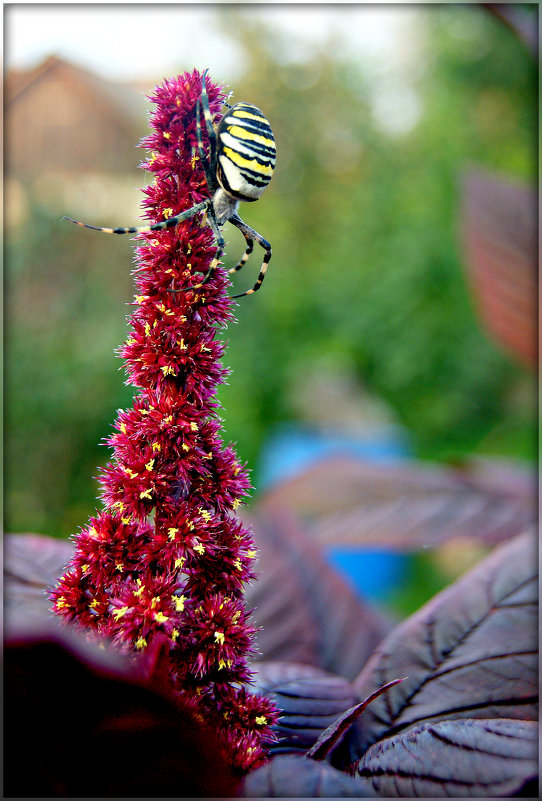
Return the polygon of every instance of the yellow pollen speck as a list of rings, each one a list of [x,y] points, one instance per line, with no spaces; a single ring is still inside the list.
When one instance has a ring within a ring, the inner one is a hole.
[[[178,534],[179,529],[174,527],[172,527],[168,529],[168,539],[172,541],[175,539],[177,532]]]
[[[145,301],[146,297],[143,295],[137,295],[139,296],[135,296],[135,303],[140,305],[141,304]]]
[[[232,620],[233,625],[237,624],[241,616],[241,612],[239,611],[238,611],[233,615]]]
[[[132,521],[133,520],[129,517],[123,517],[122,516],[121,521],[124,525],[127,525],[131,523]]]
[[[233,510],[235,510],[239,507],[241,502],[240,501],[237,497],[233,502],[232,506]]]
[[[193,546],[194,551],[202,555],[205,553],[205,547],[202,543],[198,542],[197,544]]]
[[[166,131],[163,134],[164,139],[169,140],[171,139],[171,133]]]
[[[211,459],[213,458],[213,454],[211,450],[210,452],[206,454],[204,458],[207,459]]]
[[[161,451],[161,444],[157,442],[154,442],[152,445],[153,452],[156,451]]]
[[[147,471],[151,471],[152,470],[154,465],[155,459],[151,459],[148,463],[146,463],[145,467]]]
[[[126,474],[129,475],[130,478],[135,479],[138,475],[138,473],[134,471],[127,467],[124,467],[123,469]]]
[[[59,609],[67,608],[68,606],[67,602],[63,596],[62,596],[57,599],[56,606],[56,608]]]
[[[137,590],[134,590],[133,594],[137,597],[141,595],[145,588],[140,579],[138,579],[137,582],[139,586]]]
[[[161,612],[156,612],[158,613],[155,613],[154,617],[157,623],[165,623],[169,618]]]
[[[115,619],[115,621],[117,621],[124,616],[127,611],[129,610],[129,606],[125,606],[118,609],[113,612],[113,616]]]
[[[90,527],[87,531],[89,537],[93,538],[94,539],[98,538],[98,534],[95,528],[94,527]]]
[[[190,427],[192,431],[198,431],[199,429],[197,423],[193,422],[191,422]]]
[[[147,641],[144,637],[140,637],[135,643],[135,647],[139,650],[140,650],[144,649],[147,645]]]
[[[187,452],[190,450],[190,446],[186,443],[183,443],[182,446],[181,446],[184,451]]]
[[[119,427],[120,432],[126,435],[127,429],[126,425],[125,423],[121,423]]]
[[[118,561],[115,565],[116,571],[117,569],[120,573],[121,572],[124,570],[124,566],[123,563],[119,562]]]
[[[99,606],[99,602],[97,599],[93,599],[89,606],[90,609],[94,609]]]
[[[179,635],[179,633],[178,629],[173,629],[171,635],[171,640],[175,642]]]
[[[183,350],[187,350],[187,346],[185,343],[183,338],[182,337],[179,343],[178,343],[182,351]]]
[[[163,210],[163,216],[167,219],[171,217],[173,213],[173,212],[172,208],[169,208],[169,207]]]
[[[149,161],[149,165],[152,165],[157,158],[158,157],[158,153],[153,151],[151,154],[151,157]]]
[[[177,612],[181,612],[184,611],[185,605],[186,596],[183,595],[179,596],[174,595],[172,598],[174,604]]]
[[[81,569],[83,573],[85,573],[89,570],[89,566],[88,564],[84,564]]]
[[[151,330],[151,327],[149,323],[145,323],[145,332],[146,336],[148,336]]]
[[[224,642],[224,633],[219,631],[215,631],[214,633],[214,637],[217,642],[221,644],[225,643]]]
[[[247,556],[248,558],[253,559],[257,557],[258,553],[256,550],[251,550],[247,551]]]
[[[152,494],[152,490],[153,489],[149,488],[140,493],[139,497],[142,499],[147,498],[145,499],[150,499]]]
[[[204,519],[207,523],[211,518],[211,514],[206,510],[200,507],[198,510],[200,514]]]
[[[195,164],[198,160],[198,156],[195,154],[194,154],[191,159],[190,164],[191,168],[194,169]]]
[[[258,725],[265,725],[267,724],[267,720],[265,716],[259,716],[255,718],[255,723]]]
[[[161,370],[165,376],[169,374],[175,374],[175,371],[173,367],[169,365],[164,365],[166,366],[161,367]]]
[[[135,344],[136,340],[133,337],[129,336],[126,341],[126,345],[130,346],[134,344]]]
[[[174,563],[174,567],[177,569],[181,568],[186,560],[186,558],[184,557],[180,557],[176,559]]]
[[[155,608],[156,606],[160,601],[160,596],[156,596],[151,599],[151,608]]]
[[[242,564],[240,560],[241,559],[236,559],[234,563],[233,563],[235,568],[239,570],[242,570]]]

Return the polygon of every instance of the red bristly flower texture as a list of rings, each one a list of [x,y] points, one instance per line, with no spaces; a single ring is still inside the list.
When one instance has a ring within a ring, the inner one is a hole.
[[[228,373],[220,361],[225,346],[215,336],[233,319],[226,272],[219,264],[201,288],[172,292],[194,286],[206,275],[217,249],[211,230],[198,215],[171,228],[139,235],[141,243],[137,248],[135,312],[129,317],[130,331],[118,354],[125,360],[127,383],[137,388],[132,408],[119,411],[112,436],[106,441],[115,451],[99,478],[103,507],[75,537],[75,556],[52,592],[53,611],[67,621],[114,642],[121,650],[140,655],[157,649],[166,654],[167,671],[172,690],[218,731],[234,766],[244,772],[264,762],[267,743],[274,739],[271,727],[279,714],[270,699],[249,692],[245,685],[252,678],[247,662],[255,630],[243,601],[244,587],[255,578],[254,561],[257,554],[251,534],[234,515],[251,484],[232,447],[223,447],[215,392]],[[163,82],[150,97],[155,105],[150,121],[152,132],[142,143],[152,154],[141,166],[152,173],[155,181],[143,191],[145,215],[157,223],[193,206],[210,196],[197,147],[196,105],[201,93],[201,75],[197,70]],[[206,77],[211,115],[219,117],[225,94]]]

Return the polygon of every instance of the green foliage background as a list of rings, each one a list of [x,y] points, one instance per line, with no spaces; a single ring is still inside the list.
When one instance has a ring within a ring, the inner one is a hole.
[[[423,10],[426,40],[415,84],[423,105],[420,120],[408,134],[392,136],[378,129],[371,111],[370,78],[329,41],[302,62],[290,62],[281,55],[285,45],[273,28],[254,28],[232,8],[223,13],[220,25],[242,51],[247,70],[235,86],[234,100],[249,99],[265,111],[275,130],[278,152],[277,174],[261,202],[243,207],[243,218],[273,242],[273,260],[262,292],[239,302],[237,323],[226,332],[229,343],[225,361],[234,373],[220,392],[227,439],[236,442],[240,456],[253,467],[274,424],[296,418],[289,388],[296,379],[326,361],[350,365],[368,388],[389,403],[412,436],[417,456],[439,460],[474,452],[534,458],[534,419],[532,377],[489,341],[478,322],[466,282],[458,231],[461,174],[469,164],[484,165],[510,176],[533,180],[536,173],[537,75],[533,61],[510,32],[478,8],[437,6]],[[109,452],[98,444],[109,432],[116,408],[130,405],[131,394],[112,352],[125,337],[125,315],[132,297],[130,244],[122,238],[91,236],[58,221],[61,213],[34,202],[30,224],[9,234],[6,252],[6,324],[5,505],[7,529],[68,536],[84,523],[95,508],[97,466],[107,461]],[[242,237],[228,227],[228,267],[243,248]],[[251,286],[259,265],[255,261],[234,279],[240,291]]]

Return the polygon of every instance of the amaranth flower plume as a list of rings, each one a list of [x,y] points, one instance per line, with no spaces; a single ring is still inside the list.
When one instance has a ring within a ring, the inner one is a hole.
[[[205,276],[217,251],[211,229],[194,216],[168,229],[141,234],[137,253],[135,310],[129,319],[130,333],[118,353],[124,360],[128,383],[137,388],[132,408],[119,411],[109,443],[115,454],[99,476],[104,507],[75,538],[74,559],[52,592],[53,610],[67,622],[78,624],[113,641],[128,652],[149,654],[166,643],[166,669],[175,692],[218,730],[234,765],[243,771],[254,768],[265,760],[265,743],[275,739],[270,727],[277,719],[277,710],[267,698],[249,693],[245,686],[251,675],[247,664],[254,632],[242,599],[245,585],[255,577],[253,566],[256,553],[251,535],[233,515],[251,485],[233,449],[222,445],[215,393],[228,371],[219,363],[225,346],[215,336],[233,317],[226,290],[227,274],[219,264],[202,287],[189,290]],[[155,107],[150,120],[152,132],[141,144],[152,152],[142,166],[154,175],[153,183],[144,190],[146,216],[157,223],[192,207],[209,196],[204,170],[197,154],[196,105],[201,92],[202,75],[195,70],[163,83],[150,95]],[[225,94],[207,78],[206,83],[211,115],[219,116]]]

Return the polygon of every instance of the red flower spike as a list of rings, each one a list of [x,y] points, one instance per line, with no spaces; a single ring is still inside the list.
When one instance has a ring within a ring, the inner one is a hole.
[[[131,409],[120,410],[106,443],[113,448],[113,458],[100,472],[99,480],[104,507],[75,538],[76,550],[71,564],[50,595],[53,611],[65,621],[112,640],[121,649],[135,655],[171,685],[171,689],[219,731],[232,764],[243,772],[265,761],[265,745],[274,739],[271,729],[278,712],[268,699],[250,694],[243,685],[252,679],[247,663],[255,630],[243,602],[244,587],[253,579],[256,551],[251,535],[233,515],[250,488],[248,476],[232,448],[222,446],[215,391],[229,373],[220,361],[225,346],[215,337],[233,318],[226,273],[219,265],[201,289],[171,292],[197,283],[206,274],[217,249],[212,233],[198,215],[168,229],[138,235],[135,294],[129,334],[117,353],[124,361],[128,383],[137,389]],[[150,120],[152,132],[141,144],[151,151],[142,166],[153,174],[154,182],[143,190],[145,213],[152,222],[160,222],[210,197],[198,151],[195,108],[201,93],[201,74],[196,71],[163,82],[150,97],[156,106]],[[224,93],[207,79],[210,113],[217,120],[220,115]],[[208,135],[203,125],[204,147]]]

